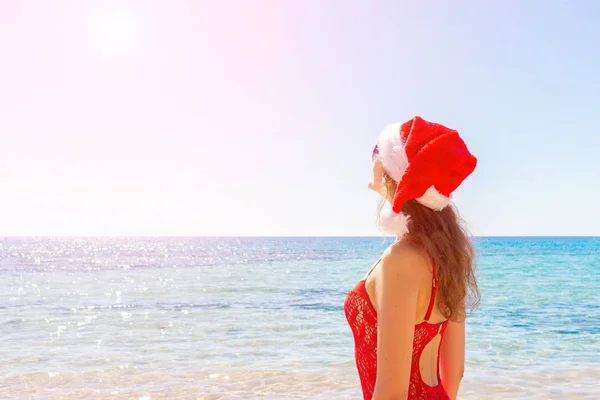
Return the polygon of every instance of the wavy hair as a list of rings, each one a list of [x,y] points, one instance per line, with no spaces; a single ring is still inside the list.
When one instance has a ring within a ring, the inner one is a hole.
[[[475,252],[469,235],[454,205],[449,205],[440,211],[433,210],[421,204],[416,200],[410,200],[403,204],[402,210],[409,218],[408,227],[409,231],[403,238],[421,246],[435,262],[437,269],[438,284],[437,289],[438,307],[445,318],[455,321],[462,321],[466,316],[467,310],[472,311],[476,309],[480,300],[480,295],[475,274]],[[389,197],[393,198],[397,184],[386,172],[384,175],[385,185]]]

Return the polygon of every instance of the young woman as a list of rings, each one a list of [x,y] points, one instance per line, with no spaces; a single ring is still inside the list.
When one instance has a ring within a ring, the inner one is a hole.
[[[403,124],[389,125],[381,134],[373,155],[373,177],[368,187],[382,195],[385,202],[389,202],[391,210],[380,210],[379,226],[385,232],[396,236],[396,240],[348,295],[344,305],[346,316],[354,335],[356,363],[365,400],[456,399],[464,368],[465,346],[465,318],[468,305],[475,305],[479,296],[474,273],[474,252],[468,236],[461,226],[453,206],[449,204],[451,194],[475,168],[477,161],[455,130],[416,117]]]

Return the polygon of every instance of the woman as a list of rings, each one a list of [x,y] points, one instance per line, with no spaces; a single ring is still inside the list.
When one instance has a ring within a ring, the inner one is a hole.
[[[449,203],[451,194],[475,168],[477,160],[469,151],[457,131],[416,117],[403,124],[389,125],[382,133],[373,153],[373,178],[368,187],[381,195],[391,206],[391,210],[380,211],[379,226],[385,232],[395,235],[397,239],[384,253],[380,259],[347,296],[344,306],[346,316],[354,335],[356,363],[364,396],[367,400],[408,399],[456,399],[464,368],[465,342],[465,319],[468,302],[479,299],[473,264],[474,253],[468,235],[461,227],[456,213]]]

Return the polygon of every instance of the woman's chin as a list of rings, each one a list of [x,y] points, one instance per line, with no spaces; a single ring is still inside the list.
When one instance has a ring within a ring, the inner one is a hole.
[[[373,191],[374,192],[381,196],[384,196],[383,192],[383,188],[379,187],[372,182],[369,182],[367,186],[369,190]]]

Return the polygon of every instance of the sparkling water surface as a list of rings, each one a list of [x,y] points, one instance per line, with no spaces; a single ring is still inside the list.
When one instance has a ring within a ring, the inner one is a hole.
[[[143,398],[148,399],[360,399],[361,395],[353,357],[353,340],[342,309],[345,296],[391,242],[370,238],[0,238],[0,325],[2,329],[0,352],[0,398],[15,399]],[[600,238],[480,238],[476,240],[481,306],[467,321],[467,372],[459,394],[460,399],[600,399]]]

